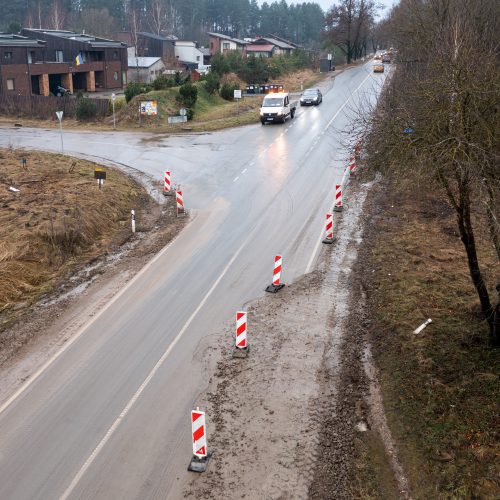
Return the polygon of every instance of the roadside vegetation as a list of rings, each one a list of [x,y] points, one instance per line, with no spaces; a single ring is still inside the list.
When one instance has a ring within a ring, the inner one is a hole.
[[[383,197],[373,209],[381,212],[374,219],[370,249],[366,256],[365,282],[371,315],[370,338],[381,383],[387,417],[415,498],[499,498],[500,492],[498,457],[499,453],[500,306],[498,297],[500,278],[500,171],[498,167],[498,117],[499,75],[497,53],[499,6],[495,1],[467,0],[423,2],[411,0],[397,6],[384,26],[387,43],[398,48],[397,65],[370,123],[366,157],[371,170],[384,173]],[[371,464],[376,453],[366,440],[360,447],[358,494],[366,498],[378,497],[384,480]],[[411,332],[429,317],[434,322],[417,336]]]
[[[116,170],[107,168],[107,178],[103,189],[99,189],[93,176],[96,165],[90,162],[54,154],[13,150],[0,150],[1,171],[0,176],[0,203],[2,207],[0,217],[0,331],[11,321],[43,294],[51,290],[58,280],[67,276],[77,264],[88,261],[106,252],[114,245],[124,242],[130,235],[130,209],[137,209],[138,221],[146,194],[144,190],[125,175]],[[23,158],[27,161],[23,167]]]

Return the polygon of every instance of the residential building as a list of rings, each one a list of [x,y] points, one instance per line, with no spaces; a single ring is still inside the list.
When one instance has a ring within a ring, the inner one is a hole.
[[[199,67],[204,65],[204,54],[198,47],[196,42],[191,41],[179,40],[175,40],[175,56],[176,60],[180,63],[187,64],[195,64],[195,69]]]
[[[175,43],[177,38],[174,36],[166,36],[145,32],[137,32],[137,55],[143,57],[161,57],[165,63],[172,62],[175,58]]]
[[[54,30],[22,29],[22,35],[2,35],[0,43],[1,51],[1,89],[6,92],[21,95],[58,95],[63,87],[72,93],[78,90],[93,92],[97,89],[120,89],[126,81],[127,61],[126,47],[123,43],[68,31]],[[12,75],[9,79],[6,75]]]
[[[237,50],[245,53],[248,42],[244,40],[239,39],[230,37],[219,33],[208,32],[210,52],[212,56],[218,53],[222,53],[223,54],[229,51]]]
[[[296,45],[274,37],[258,37],[250,42],[247,46],[246,49],[247,56],[254,55],[260,57],[272,57],[276,55],[287,55],[292,53],[297,47]]]
[[[163,60],[159,57],[143,57],[129,56],[128,61],[128,82],[150,83],[159,75],[163,74],[165,67]]]
[[[44,42],[30,39],[17,35],[0,33],[0,94],[29,95],[33,93],[40,94],[40,88],[46,91],[46,95],[48,95],[48,81],[41,77],[45,71],[50,71],[42,63],[44,56],[45,46]],[[32,71],[35,67],[36,63],[36,71]]]

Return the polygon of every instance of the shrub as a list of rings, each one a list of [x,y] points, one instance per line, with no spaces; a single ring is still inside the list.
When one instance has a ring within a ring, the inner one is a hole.
[[[156,78],[155,79],[152,84],[154,90],[164,90],[171,87],[175,86],[175,83],[173,79],[165,75],[161,75]]]
[[[181,73],[178,70],[175,74],[174,78],[174,82],[175,86],[179,86],[182,85],[183,81]]]
[[[187,113],[186,115],[188,120],[192,120],[194,116],[194,109],[190,108],[187,108]]]
[[[76,115],[77,120],[81,121],[92,120],[96,118],[97,114],[97,107],[93,100],[88,98],[82,98],[77,100]]]
[[[124,92],[126,100],[127,103],[131,101],[133,97],[142,93],[142,85],[138,83],[132,82],[127,85],[127,86]]]
[[[188,108],[193,108],[196,102],[198,90],[196,86],[191,83],[185,83],[179,88],[180,100],[183,105]]]
[[[208,94],[212,95],[219,91],[220,85],[220,81],[219,76],[215,73],[211,71],[210,71],[206,77],[205,80],[204,85],[206,90]]]
[[[234,90],[240,89],[239,88],[239,86],[226,83],[222,85],[220,92],[220,96],[224,99],[228,101],[233,101],[234,99]]]
[[[210,63],[211,65],[211,71],[221,76],[232,71],[227,60],[222,54],[215,54],[212,58]]]

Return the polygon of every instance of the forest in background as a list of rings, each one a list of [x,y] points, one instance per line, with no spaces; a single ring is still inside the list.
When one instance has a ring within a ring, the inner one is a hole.
[[[22,27],[53,29],[67,29],[87,32],[97,36],[110,37],[117,31],[126,30],[148,31],[159,34],[170,34],[182,39],[196,40],[203,44],[207,42],[206,31],[213,31],[240,38],[259,35],[264,36],[272,33],[311,48],[319,48],[321,41],[321,33],[324,22],[324,14],[320,6],[314,2],[308,2],[289,4],[284,0],[263,3],[260,7],[256,0],[0,0],[1,21],[0,31],[17,32]]]

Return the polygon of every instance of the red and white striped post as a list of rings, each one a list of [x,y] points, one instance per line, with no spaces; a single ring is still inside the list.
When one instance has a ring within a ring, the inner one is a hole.
[[[188,465],[188,470],[196,472],[204,472],[206,469],[209,456],[207,449],[206,428],[205,412],[197,409],[191,411],[192,440],[193,452],[193,457],[189,466]]]
[[[169,171],[165,171],[164,174],[164,189],[163,193],[165,196],[169,196],[172,194],[171,185],[171,172]]]
[[[183,197],[183,192],[181,191],[176,191],[176,201],[177,213],[177,217],[182,216],[180,215],[185,215],[185,211]]]
[[[349,164],[349,171],[351,176],[354,176],[356,172],[357,167],[356,162],[355,156],[351,156]]]
[[[334,242],[333,231],[333,213],[327,213],[326,216],[326,236],[324,240],[323,238],[323,243],[327,244],[331,244]]]
[[[336,185],[335,188],[335,201],[334,210],[335,212],[339,212],[343,211],[342,194],[342,186],[340,185]]]
[[[235,347],[233,353],[233,357],[242,358],[247,357],[248,355],[249,346],[247,340],[247,312],[242,311],[238,311],[236,314],[236,334]]]
[[[284,284],[280,282],[281,277],[282,265],[282,255],[276,255],[275,258],[273,276],[273,280],[272,284],[267,287],[266,290],[268,292],[275,293],[285,286]]]

